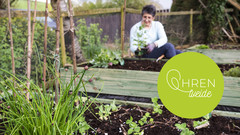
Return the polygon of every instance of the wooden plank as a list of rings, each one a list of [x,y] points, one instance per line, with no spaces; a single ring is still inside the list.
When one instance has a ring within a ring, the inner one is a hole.
[[[90,10],[78,11],[73,13],[74,16],[80,16],[97,15],[113,13],[121,13],[121,8],[108,8],[106,9],[96,9]],[[158,16],[177,15],[189,15],[192,13],[189,11],[182,11],[180,12],[163,12],[155,14]],[[11,12],[12,17],[27,17],[27,11],[13,10]],[[128,8],[126,8],[126,12],[131,13],[137,14],[141,14],[141,10],[137,10]],[[0,17],[7,17],[7,11],[5,10],[0,10]],[[37,11],[37,17],[44,17],[45,15],[45,11]],[[56,17],[56,11],[52,11],[50,12],[49,13],[49,17]],[[69,16],[68,12],[61,12],[61,16]],[[200,14],[203,12],[201,11],[193,11],[193,14]],[[225,12],[233,12],[233,9],[226,9]],[[32,16],[34,14],[33,11],[31,12]]]
[[[151,103],[143,103],[139,102],[127,101],[119,100],[115,100],[115,102],[116,104],[125,105],[137,105],[141,107],[150,108],[154,107],[153,106],[153,104]],[[222,111],[216,110],[214,110],[211,112],[212,114],[213,115],[227,117],[229,117],[240,118],[240,113],[236,112]],[[96,101],[100,103],[104,103],[109,104],[113,102],[114,100],[115,99],[103,99],[97,98]],[[160,104],[158,105],[162,106],[164,105]]]
[[[213,60],[218,64],[231,64],[235,63],[236,64],[240,64],[239,59],[240,61],[240,51],[236,50],[220,50],[212,49],[214,50],[210,49],[187,49],[183,51],[186,52],[198,52],[208,56],[209,57]]]
[[[126,96],[143,97],[149,98],[158,97],[157,82],[159,72],[141,71],[127,70],[113,69],[91,68],[86,73],[84,77],[86,81],[94,75],[94,77],[100,77],[100,80],[96,81],[95,80],[91,83],[86,84],[86,88],[88,92],[110,94]],[[234,77],[224,77],[224,90],[223,97],[221,100],[220,105],[222,105],[235,106],[240,107],[240,78]],[[61,78],[67,82],[70,80],[72,69],[69,69],[67,72],[63,69],[61,69]],[[78,68],[77,67],[78,72],[82,71],[84,69],[82,67]],[[102,90],[100,89],[103,88]]]

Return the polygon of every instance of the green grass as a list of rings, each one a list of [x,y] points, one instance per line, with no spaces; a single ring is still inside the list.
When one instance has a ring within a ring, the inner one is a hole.
[[[19,9],[27,9],[27,0],[19,0],[14,4],[13,4],[12,8]],[[45,11],[45,3],[41,2],[37,2],[37,10],[40,11]],[[35,3],[35,1],[31,1],[31,9],[34,9]]]

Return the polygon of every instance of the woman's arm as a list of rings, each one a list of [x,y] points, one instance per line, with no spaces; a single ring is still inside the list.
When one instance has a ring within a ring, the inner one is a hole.
[[[158,47],[158,48],[162,46],[167,43],[167,38],[163,25],[159,22],[156,23],[157,34],[158,40],[153,43]]]

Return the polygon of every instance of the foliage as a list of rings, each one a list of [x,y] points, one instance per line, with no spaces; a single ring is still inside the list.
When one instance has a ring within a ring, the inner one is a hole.
[[[127,124],[129,125],[128,134],[132,134],[133,133],[135,135],[142,135],[144,134],[144,130],[140,131],[141,129],[140,125],[141,126],[142,126],[146,124],[153,124],[154,122],[153,117],[152,119],[149,112],[146,112],[144,116],[138,121],[138,124],[137,122],[133,122],[133,120],[132,116],[129,117],[131,118],[127,120],[126,123]]]
[[[96,3],[90,2],[92,1],[88,2],[83,2],[82,6],[75,7],[74,10],[75,11],[87,10],[94,9],[112,8],[121,8],[124,4],[124,0],[108,0],[105,2],[102,1],[104,0],[96,0]],[[140,9],[147,4],[147,0],[127,0],[126,2],[126,6],[127,8]]]
[[[209,49],[209,46],[207,45],[201,45],[196,47],[198,49]]]
[[[144,116],[137,122],[142,126],[145,124],[149,124],[153,123],[153,118],[151,118],[150,113],[146,112]],[[148,120],[149,117],[149,122]]]
[[[85,100],[87,101],[80,100],[79,104],[79,108],[75,108],[74,102],[78,97],[79,89],[84,86],[82,80],[86,70],[84,70],[78,74],[71,79],[69,83],[62,87],[60,87],[60,97],[57,105],[53,99],[54,95],[54,88],[52,87],[48,90],[51,92],[47,93],[37,85],[31,82],[31,90],[28,89],[24,82],[23,82],[17,78],[14,78],[20,83],[16,83],[17,87],[14,87],[13,80],[5,80],[6,87],[2,86],[3,95],[0,95],[0,98],[4,101],[1,105],[1,109],[0,111],[3,115],[2,116],[5,121],[1,122],[1,125],[4,124],[6,130],[4,134],[15,134],[17,135],[22,134],[26,135],[39,134],[47,134],[45,135],[54,134],[75,134],[79,133],[84,134],[90,127],[85,120],[83,113],[89,108],[89,106],[93,103],[89,100]],[[78,84],[73,88],[75,78],[79,75],[81,75]],[[26,89],[30,94],[30,101],[26,100],[26,94],[25,96]],[[12,92],[17,94],[16,96],[12,96]],[[82,99],[81,95],[86,93],[80,94],[80,99]],[[73,91],[69,94],[70,89]],[[4,76],[0,76],[2,78]]]
[[[140,51],[141,51],[141,48],[145,48],[146,46],[146,38],[143,37],[143,35],[147,32],[144,30],[144,26],[140,26],[138,29],[137,34],[137,39],[134,39],[135,42],[136,40],[136,44],[133,44],[137,46]]]
[[[157,97],[153,98],[152,97],[153,106],[154,104],[153,109],[153,115],[155,113],[162,114],[162,110],[160,108],[159,104],[157,103],[158,99]]]
[[[200,1],[204,4],[201,4],[199,0],[173,0],[173,5],[172,3],[171,11],[188,11],[192,9],[195,10],[202,10],[204,14],[196,15],[198,16],[193,18],[193,22],[195,22],[193,27],[198,28],[200,28],[197,33],[194,33],[195,36],[201,38],[199,39],[204,38],[205,42],[210,43],[216,43],[222,41],[223,39],[222,27],[226,27],[225,24],[225,14],[224,9],[227,0],[216,0],[218,1],[212,0],[202,0]]]
[[[7,7],[8,3],[7,5],[8,0],[1,0],[0,3],[0,9],[7,9]],[[19,0],[10,0],[10,5],[11,5],[17,2]]]
[[[129,127],[128,133],[129,135],[133,133],[135,135],[143,135],[144,134],[144,130],[140,131],[141,129],[137,123],[133,122],[133,120],[132,116],[129,117],[131,118],[126,121],[126,124],[128,124],[130,128]]]
[[[90,59],[91,59],[97,54],[100,52],[101,46],[107,41],[108,37],[106,35],[101,41],[102,30],[103,29],[99,28],[99,24],[90,24],[89,28],[86,24],[86,21],[83,19],[81,19],[77,21],[78,24],[76,28],[76,34],[78,37],[79,42],[84,54],[85,58]]]
[[[26,71],[27,51],[27,20],[23,18],[12,18],[13,41],[14,47],[14,51],[15,63],[16,73],[20,76],[24,76]],[[32,60],[32,64],[31,68],[32,68],[31,78],[36,78],[40,79],[41,78],[42,64],[43,57],[44,37],[44,24],[40,23],[41,22],[36,22],[35,27],[35,31],[33,49]],[[11,72],[12,68],[11,67],[11,55],[10,44],[9,40],[10,40],[8,27],[8,19],[6,18],[1,18],[0,21],[0,25],[4,27],[0,27],[0,54],[2,55],[0,58],[1,64],[0,62],[0,67],[10,72]],[[48,54],[47,56],[49,59],[54,55],[53,52],[55,45],[55,33],[52,29],[48,28]],[[0,75],[4,75],[4,72],[0,71]]]
[[[202,7],[200,3],[199,4],[199,0],[173,0],[173,5],[172,3],[171,11],[189,11],[190,9],[197,10],[201,9]],[[206,5],[207,0],[200,0]]]
[[[208,28],[208,39],[207,39],[209,43],[218,43],[218,42],[223,40],[223,36],[222,27],[225,27],[225,8],[224,8],[226,4],[226,0],[208,0],[207,3],[207,9],[204,10],[205,14],[205,17],[208,25],[207,30]]]
[[[237,67],[229,69],[229,71],[224,71],[224,75],[227,76],[236,77],[240,77],[240,69],[237,65]]]
[[[183,124],[175,124],[176,128],[180,130],[181,132],[181,134],[179,135],[194,135],[194,132],[190,130],[186,127],[186,123],[181,123]]]
[[[193,126],[194,128],[198,126],[202,125],[206,123],[209,123],[209,121],[208,121],[210,117],[210,114],[208,114],[202,117],[206,120],[198,121],[193,121]]]
[[[101,104],[101,105],[97,107],[95,107],[99,109],[99,112],[97,113],[100,117],[101,120],[107,120],[110,115],[111,115],[111,111],[118,111],[119,106],[117,106],[115,105],[115,101],[114,99],[113,103],[112,103],[109,105],[105,105]]]
[[[121,54],[119,52],[113,51],[106,49],[101,49],[101,52],[99,54],[95,55],[95,57],[89,62],[92,64],[96,67],[102,67],[107,68],[108,66],[115,65],[119,63],[121,64],[119,65],[124,65],[124,61],[121,57]]]

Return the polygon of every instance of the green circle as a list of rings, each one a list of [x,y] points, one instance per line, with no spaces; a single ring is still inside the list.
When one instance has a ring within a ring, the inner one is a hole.
[[[169,111],[178,116],[185,118],[198,118],[203,116],[207,114],[213,110],[217,106],[221,99],[223,94],[224,88],[224,81],[223,76],[219,68],[215,62],[207,56],[199,53],[193,52],[186,52],[175,56],[168,61],[161,70],[158,79],[158,93],[161,100],[163,104]]]

